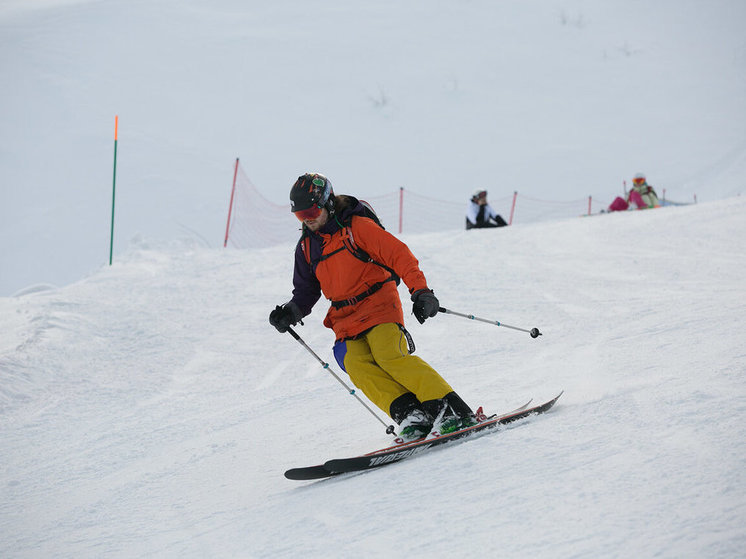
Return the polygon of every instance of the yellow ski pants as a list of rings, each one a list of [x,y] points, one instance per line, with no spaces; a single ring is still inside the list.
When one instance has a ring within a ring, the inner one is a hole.
[[[392,402],[406,393],[413,393],[420,402],[442,398],[454,390],[432,367],[419,357],[410,354],[406,337],[396,323],[385,323],[376,326],[356,339],[343,340],[334,345],[334,351],[337,361],[348,374],[353,383],[378,407],[390,416],[390,407]]]

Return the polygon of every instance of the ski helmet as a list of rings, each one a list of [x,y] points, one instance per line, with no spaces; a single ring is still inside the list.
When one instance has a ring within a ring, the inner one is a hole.
[[[646,176],[642,173],[637,173],[633,178],[633,184],[640,185],[645,184],[646,182]]]
[[[483,189],[478,189],[474,191],[472,198],[473,201],[477,201],[481,198],[486,198],[487,195],[487,191]]]
[[[313,215],[309,215],[306,217],[315,217],[323,207],[332,213],[333,209],[333,202],[334,198],[332,184],[325,176],[317,173],[306,173],[298,178],[292,187],[290,193],[291,211],[297,215],[305,210],[316,210]]]

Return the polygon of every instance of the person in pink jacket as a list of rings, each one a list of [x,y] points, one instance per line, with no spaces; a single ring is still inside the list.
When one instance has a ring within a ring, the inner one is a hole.
[[[633,186],[627,196],[626,200],[621,197],[617,197],[608,208],[610,212],[627,210],[631,204],[635,205],[637,209],[645,209],[657,207],[660,205],[657,195],[652,186],[647,183],[645,175],[641,173],[637,173],[633,179]]]

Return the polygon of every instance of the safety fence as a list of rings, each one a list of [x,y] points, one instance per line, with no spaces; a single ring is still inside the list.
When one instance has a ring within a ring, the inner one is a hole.
[[[235,166],[224,241],[224,246],[230,245],[236,248],[258,248],[297,241],[301,225],[290,211],[289,204],[276,204],[265,198],[247,176],[237,158]],[[360,192],[349,192],[354,196],[367,202],[373,207],[385,228],[392,233],[424,233],[448,230],[465,229],[465,216],[469,201],[454,202],[423,195],[402,187],[389,194],[368,196]],[[489,203],[509,224],[542,222],[598,213],[606,209],[611,201],[597,201],[589,197],[567,201],[545,200],[531,197],[518,192],[502,196],[489,195]]]

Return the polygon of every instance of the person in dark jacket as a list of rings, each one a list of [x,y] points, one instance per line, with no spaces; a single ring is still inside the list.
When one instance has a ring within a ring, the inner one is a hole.
[[[403,311],[397,287],[399,277],[408,286],[413,304],[412,312],[420,323],[439,314],[439,301],[429,287],[416,259],[407,246],[366,215],[364,205],[352,196],[335,195],[330,181],[324,175],[308,173],[298,178],[290,191],[291,210],[302,223],[302,235],[296,247],[292,299],[271,311],[269,321],[278,331],[283,332],[309,314],[322,294],[331,302],[323,324],[335,332],[334,356],[353,382],[370,400],[399,424],[401,437],[410,440],[425,436],[433,430],[447,433],[475,424],[476,419],[471,409],[433,368],[419,357],[412,355],[411,338],[404,327]]]
[[[487,190],[476,190],[472,197],[466,215],[466,229],[479,228],[490,228],[506,226],[507,224],[503,218],[491,207],[487,201]]]

